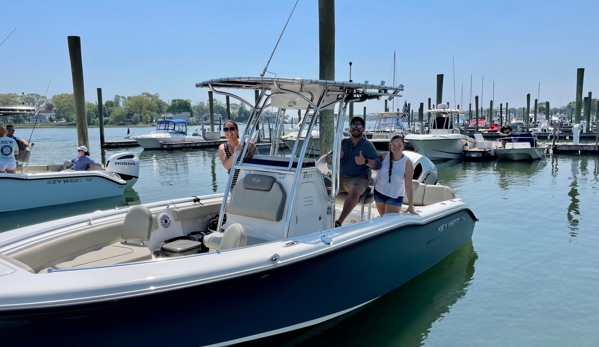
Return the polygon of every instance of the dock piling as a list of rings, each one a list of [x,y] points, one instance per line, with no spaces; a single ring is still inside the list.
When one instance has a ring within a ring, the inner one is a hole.
[[[583,90],[584,74],[584,68],[578,68],[577,71],[576,94],[576,106],[575,111],[574,124],[580,124],[581,119],[582,97]]]
[[[81,41],[79,36],[68,36],[68,44],[71,66],[73,89],[75,104],[75,113],[77,126],[78,144],[79,146],[83,145],[89,148],[89,141],[87,127],[87,122],[85,100],[83,72],[81,49]]]
[[[97,92],[98,104],[97,106],[99,118],[100,143],[101,147],[103,147],[105,143],[104,131],[103,110],[103,109],[102,88],[97,88]]]

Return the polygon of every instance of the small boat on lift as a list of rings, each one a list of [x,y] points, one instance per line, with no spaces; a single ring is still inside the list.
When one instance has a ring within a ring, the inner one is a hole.
[[[161,119],[157,121],[156,130],[150,134],[136,135],[128,135],[127,139],[133,139],[137,141],[139,145],[146,149],[163,149],[172,147],[173,144],[187,144],[191,146],[196,143],[206,141],[202,137],[198,135],[187,136],[187,122],[183,119]]]
[[[341,81],[253,77],[210,79],[195,85],[219,94],[236,98],[253,110],[240,141],[245,144],[243,152],[235,154],[233,166],[223,193],[175,199],[114,210],[89,213],[0,233],[0,337],[9,344],[59,343],[68,339],[103,341],[124,343],[118,331],[126,332],[126,341],[170,342],[176,332],[193,331],[193,346],[225,346],[318,324],[361,307],[400,286],[454,252],[471,239],[477,218],[467,204],[457,197],[449,187],[428,183],[433,174],[421,172],[412,183],[417,215],[402,213],[380,215],[370,209],[373,194],[365,193],[342,226],[336,228],[334,222],[343,207],[345,196],[338,191],[341,142],[349,104],[372,99],[397,97],[403,88]],[[330,167],[320,158],[307,157],[308,141],[295,141],[290,155],[279,155],[277,145],[286,109],[296,109],[314,115],[307,127],[306,140],[310,138],[321,110],[336,108],[338,112],[334,120],[334,152]],[[262,118],[261,112],[271,107],[278,108],[269,154],[245,155]],[[230,90],[258,91],[255,103],[248,102]],[[74,328],[57,329],[57,324]]]

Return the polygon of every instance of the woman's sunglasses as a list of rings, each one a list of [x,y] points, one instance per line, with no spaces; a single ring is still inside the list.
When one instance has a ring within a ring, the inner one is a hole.
[[[236,130],[236,128],[234,127],[224,127],[223,130],[223,132],[227,132]]]

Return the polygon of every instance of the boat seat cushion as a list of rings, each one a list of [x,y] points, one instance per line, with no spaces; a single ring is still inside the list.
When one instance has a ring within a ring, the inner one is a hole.
[[[89,252],[79,256],[71,260],[60,263],[53,266],[54,269],[64,269],[80,267],[89,267],[111,265],[152,259],[152,255],[150,251],[145,245],[141,245],[123,242],[112,244],[95,251]]]
[[[91,164],[89,164],[86,170],[87,171],[100,171],[105,170],[101,165]]]
[[[455,198],[454,192],[448,187],[440,185],[427,185],[423,199],[424,205],[429,205],[440,202]]]
[[[275,177],[257,174],[248,174],[235,185],[227,211],[228,213],[260,219],[278,222],[282,217],[286,201],[286,194],[280,183],[276,182]]]
[[[122,238],[126,240],[133,239],[135,240],[146,241],[150,240],[151,233],[158,225],[154,226],[152,212],[146,207],[141,205],[130,207],[130,209],[125,216],[122,232]]]
[[[425,192],[428,187],[428,186],[415,180],[412,181],[413,199],[413,205],[416,206],[423,206],[424,204],[424,200]],[[404,198],[404,204],[409,204],[409,201],[406,195]]]
[[[224,233],[220,232],[216,232],[209,234],[204,237],[202,241],[205,246],[210,249],[216,249],[221,250],[242,247],[247,245],[247,234],[244,227],[238,223],[234,223],[227,227]]]

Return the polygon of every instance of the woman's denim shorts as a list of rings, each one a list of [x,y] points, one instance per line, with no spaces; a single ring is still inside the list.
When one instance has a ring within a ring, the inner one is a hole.
[[[383,203],[395,206],[402,206],[404,198],[405,197],[401,196],[397,198],[392,198],[380,193],[375,188],[374,193],[374,198],[375,202]]]

